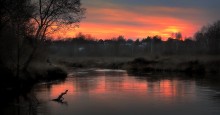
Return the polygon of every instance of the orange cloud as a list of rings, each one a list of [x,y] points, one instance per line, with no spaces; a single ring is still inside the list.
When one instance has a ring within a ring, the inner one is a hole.
[[[200,26],[196,26],[194,22],[190,22],[190,21],[174,17],[161,14],[161,15],[150,14],[148,15],[144,14],[143,12],[139,13],[133,11],[121,9],[103,8],[89,8],[88,11],[87,18],[81,22],[80,27],[81,28],[69,29],[62,29],[59,31],[50,35],[51,37],[56,38],[70,38],[74,37],[77,33],[81,32],[85,34],[89,34],[98,39],[108,39],[122,35],[126,37],[127,38],[145,38],[143,37],[158,35],[163,37],[164,38],[170,37],[172,33],[179,32],[183,33],[183,37],[187,36],[192,36]],[[157,7],[155,12],[163,11],[166,12],[170,12],[172,13],[176,11],[174,11],[175,9],[178,14],[178,12],[183,13],[190,11],[196,15],[197,11],[192,9],[185,10],[180,8],[176,9],[172,8]],[[144,10],[150,10],[152,8],[144,8],[146,9],[141,9]]]

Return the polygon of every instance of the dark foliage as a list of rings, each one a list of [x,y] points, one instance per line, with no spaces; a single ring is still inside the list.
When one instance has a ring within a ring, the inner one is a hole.
[[[56,79],[65,79],[67,76],[67,72],[60,68],[56,67],[54,68],[50,68],[52,69],[47,70],[47,77],[45,77],[47,81],[50,81]]]
[[[137,39],[135,41],[131,39],[126,40],[122,35],[116,38],[104,40],[96,40],[87,35],[80,34],[74,38],[72,38],[65,40],[51,41],[50,50],[52,55],[61,55],[65,57],[141,57],[151,55],[198,55],[202,54],[211,55],[209,54],[215,55],[219,55],[220,51],[219,30],[220,26],[219,22],[217,22],[205,28],[195,34],[195,38],[185,38],[184,40],[180,39],[182,35],[181,33],[177,33],[176,38],[170,38],[166,41],[162,41],[161,36],[156,36],[144,38],[141,40]],[[59,50],[59,52],[56,51]]]

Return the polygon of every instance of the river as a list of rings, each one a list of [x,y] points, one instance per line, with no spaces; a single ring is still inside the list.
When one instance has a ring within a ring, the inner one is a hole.
[[[39,83],[33,88],[29,95],[30,98],[26,100],[19,96],[20,104],[10,104],[5,107],[3,114],[8,115],[148,115],[146,114],[153,115],[220,115],[220,87],[219,82],[185,77],[181,77],[177,75],[157,75],[147,74],[142,76],[132,75],[128,74],[126,71],[120,70],[96,69],[81,69],[83,70],[71,71],[65,81],[59,81],[48,83]],[[64,103],[59,103],[51,100],[57,97],[61,93],[66,90],[68,90],[67,94],[63,96],[64,98]]]

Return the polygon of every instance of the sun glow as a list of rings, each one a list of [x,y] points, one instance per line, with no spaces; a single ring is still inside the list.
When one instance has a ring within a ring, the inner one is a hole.
[[[86,19],[82,20],[82,21],[79,28],[63,28],[58,31],[54,33],[49,35],[51,37],[55,39],[60,38],[71,38],[75,37],[75,35],[79,33],[88,34],[92,36],[97,39],[110,39],[117,36],[122,35],[126,38],[130,38],[135,39],[140,38],[144,38],[148,36],[153,36],[158,35],[162,37],[165,41],[168,37],[172,37],[172,33],[174,33],[181,32],[184,38],[185,37],[193,36],[194,32],[200,28],[199,26],[196,26],[195,22],[193,22],[172,16],[165,16],[162,14],[158,15],[152,14],[148,12],[148,14],[140,13],[135,12],[121,9],[105,8],[96,8],[90,7],[86,16]],[[176,13],[174,11],[169,9],[170,8],[162,8],[158,7],[157,12],[161,11],[162,13],[165,9],[166,12]],[[176,11],[181,13],[185,13],[185,9],[176,9]],[[196,14],[198,11],[192,10],[194,9],[190,9],[186,11],[192,12]],[[153,9],[146,9],[151,11]]]
[[[166,29],[165,30],[165,31],[175,33],[180,32],[180,30],[175,26],[170,26]]]

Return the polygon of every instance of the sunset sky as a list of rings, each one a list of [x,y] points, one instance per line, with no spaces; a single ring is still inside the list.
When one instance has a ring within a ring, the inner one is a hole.
[[[194,33],[204,25],[206,25],[220,19],[219,13],[220,9],[219,4],[220,4],[220,0],[82,0],[83,7],[87,9],[86,14],[86,18],[81,21],[79,28],[75,29],[71,29],[57,32],[55,36],[63,38],[64,37],[74,37],[76,33],[82,32],[84,34],[89,34],[94,37],[98,39],[108,39],[122,35],[126,38],[130,38],[134,39],[139,38],[143,38],[148,36],[159,35],[165,38],[170,37],[172,33],[179,32],[183,33],[183,37],[188,37],[193,36]]]

